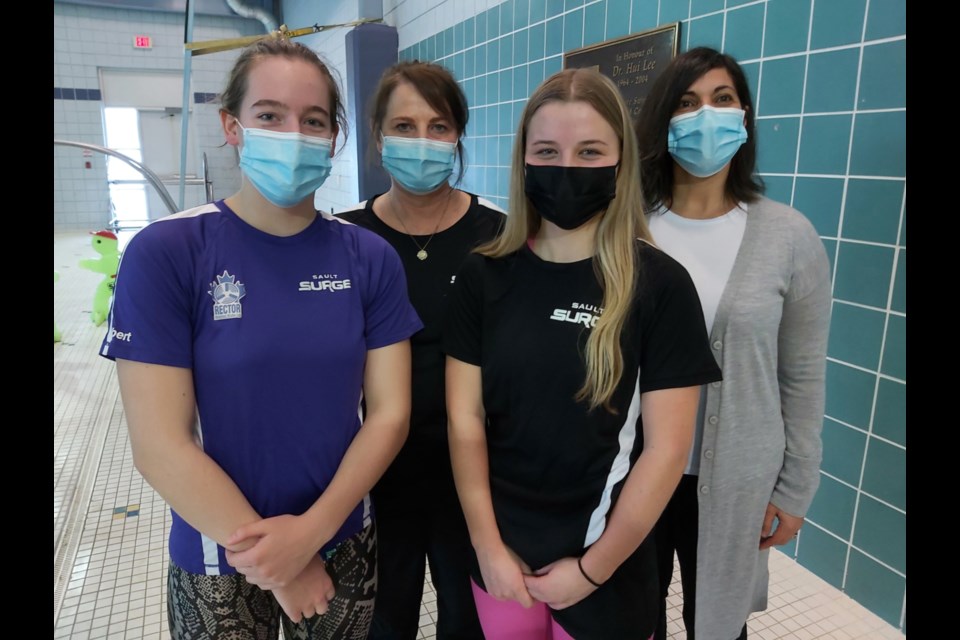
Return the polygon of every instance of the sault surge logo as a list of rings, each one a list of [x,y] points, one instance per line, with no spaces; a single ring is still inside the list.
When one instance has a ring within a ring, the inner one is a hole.
[[[596,324],[604,308],[593,305],[575,302],[571,304],[571,309],[563,309],[559,308],[554,310],[550,319],[555,321],[566,322],[574,324],[581,324],[587,328],[593,328]]]
[[[299,282],[299,291],[303,292],[318,291],[339,291],[352,288],[350,279],[340,279],[337,274],[313,274],[311,280],[307,280]]]
[[[213,298],[213,312],[214,320],[219,320],[241,318],[242,314],[242,306],[239,300],[245,296],[245,286],[225,270],[222,275],[216,276],[216,281],[210,283],[209,295]]]

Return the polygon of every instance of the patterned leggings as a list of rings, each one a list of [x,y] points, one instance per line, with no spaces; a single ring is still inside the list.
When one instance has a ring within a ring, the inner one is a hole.
[[[335,586],[336,593],[326,614],[314,616],[295,624],[288,618],[271,593],[247,582],[242,574],[211,576],[188,573],[170,562],[168,578],[168,616],[171,635],[174,640],[277,640],[282,625],[285,640],[366,640],[371,622],[376,591],[376,527],[372,525],[338,545],[332,557],[327,560],[326,569]]]

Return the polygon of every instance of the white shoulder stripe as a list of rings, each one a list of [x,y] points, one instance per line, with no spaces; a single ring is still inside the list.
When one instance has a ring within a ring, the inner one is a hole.
[[[215,203],[208,203],[196,207],[166,216],[153,221],[151,224],[161,222],[177,219],[189,218],[211,213],[222,213]]]
[[[478,204],[493,210],[498,211],[502,213],[507,214],[507,212],[503,209],[491,201],[484,198],[478,196]]]
[[[322,218],[326,220],[352,226],[352,223],[333,214],[323,211],[318,211]]]

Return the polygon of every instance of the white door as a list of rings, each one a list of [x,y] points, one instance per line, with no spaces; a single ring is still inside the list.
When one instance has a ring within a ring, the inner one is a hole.
[[[179,195],[181,117],[183,78],[181,72],[126,69],[99,69],[104,108],[121,107],[136,109],[139,155],[128,153],[160,178],[176,209],[187,208],[206,202],[203,185],[187,185],[182,204]],[[171,214],[153,184],[137,171],[137,181],[141,180],[147,203],[149,221]],[[191,121],[188,134],[185,173],[188,181],[200,181],[198,174],[199,160],[198,145]],[[134,189],[137,185],[123,185]],[[107,130],[108,141],[111,135]]]
[[[201,181],[198,169],[197,153],[191,151],[197,148],[193,124],[189,122],[188,141],[188,151],[186,159],[186,183],[183,202],[181,207],[179,192],[180,141],[182,124],[180,109],[170,109],[161,110],[151,109],[139,109],[139,123],[143,160],[143,164],[159,176],[178,209],[186,209],[206,203],[205,189],[202,184],[190,184]],[[147,193],[150,219],[154,220],[172,213],[153,187],[149,185]]]

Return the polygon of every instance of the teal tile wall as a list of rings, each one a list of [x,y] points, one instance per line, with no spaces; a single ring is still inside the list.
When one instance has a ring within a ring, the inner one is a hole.
[[[702,15],[717,11],[724,9],[724,0],[691,0],[691,11],[692,15]]]
[[[631,0],[608,0],[606,4],[606,13],[605,24],[606,28],[605,35],[607,39],[612,39],[630,34],[630,24]]]
[[[605,41],[605,8],[602,2],[598,2],[587,6],[584,11],[584,19],[583,46],[587,46]]]
[[[906,517],[904,511],[867,495],[861,494],[857,511],[853,543],[856,548],[897,571],[905,572],[906,560],[905,544],[906,530]]]
[[[815,173],[838,175],[843,175],[846,171],[852,121],[852,115],[821,115],[804,118],[800,146],[800,154],[797,172],[810,174]]]
[[[854,513],[857,497],[857,490],[825,475],[821,480],[819,488],[814,500],[807,514],[811,521],[816,522],[830,532],[844,539],[848,539],[852,530]]]
[[[884,312],[837,301],[833,307],[827,356],[876,371],[879,365],[886,316]]]
[[[758,100],[758,113],[765,115],[780,115],[800,113],[803,96],[806,65],[806,57],[796,56],[766,61],[763,65],[762,74],[764,81]]]
[[[865,430],[869,428],[877,376],[872,373],[828,359],[826,370],[827,387],[826,400],[826,415],[840,422]]]
[[[531,25],[544,19],[546,14],[546,0],[529,0],[529,23]]]
[[[758,156],[757,165],[761,174],[770,173],[795,173],[797,149],[799,141],[800,127],[800,117],[785,117],[783,118],[761,118],[757,120],[756,130],[758,149]]]
[[[400,57],[436,60],[451,69],[463,86],[472,110],[466,141],[469,166],[462,186],[507,208],[509,165],[516,127],[527,98],[543,80],[562,67],[562,52],[680,21],[680,50],[702,45],[723,49],[741,62],[757,103],[758,170],[771,198],[790,204],[809,218],[823,240],[831,265],[835,300],[829,345],[821,488],[796,547],[786,548],[799,562],[902,629],[906,578],[903,550],[906,510],[904,470],[906,457],[906,28],[906,0],[527,0],[509,0],[407,46]],[[439,0],[418,0],[428,11]]]
[[[867,435],[864,431],[853,428],[826,417],[823,424],[822,438],[823,442],[823,460],[821,466],[822,471],[847,484],[853,486],[858,484],[862,471]]]
[[[838,245],[838,241],[830,239],[822,239],[830,264],[831,280],[835,275],[835,264]]]
[[[765,12],[765,6],[761,4],[752,4],[752,5],[731,9],[726,12],[726,33],[724,51],[740,61],[755,59],[761,56],[764,32],[763,27]]]
[[[866,0],[844,0],[836,2],[815,2],[810,45],[811,49],[817,49],[859,43],[861,39],[866,10]]]
[[[851,156],[850,173],[856,175],[894,177],[905,177],[906,151],[905,110],[893,111],[869,112],[858,114],[855,121]]]
[[[863,109],[905,108],[906,104],[906,40],[900,40],[864,47],[863,51],[858,108]]]
[[[888,321],[887,334],[881,369],[882,373],[906,381],[906,317],[896,314],[891,314]]]
[[[898,250],[897,264],[893,294],[891,302],[891,309],[902,313],[906,313],[906,258],[907,254],[906,249]]]
[[[765,194],[772,199],[782,202],[788,202],[793,192],[795,180],[793,176],[767,176],[763,179],[765,186]]]
[[[816,113],[852,110],[855,102],[860,56],[859,48],[849,48],[810,54],[805,88],[804,113]]]
[[[892,245],[896,244],[899,230],[904,191],[904,183],[900,181],[882,180],[850,179],[848,183],[847,196],[843,226],[843,237],[851,239],[860,240]]]
[[[881,377],[879,381],[876,406],[873,425],[873,434],[887,439],[902,446],[906,446],[906,384],[892,379]]]
[[[664,24],[689,19],[690,4],[690,0],[660,0],[660,4],[659,23]]]
[[[903,610],[906,578],[899,573],[856,550],[852,550],[847,569],[847,577],[845,588],[848,595],[895,626],[899,624]],[[907,631],[903,625],[903,632]]]
[[[718,13],[690,21],[687,32],[688,36],[687,41],[688,48],[701,46],[705,46],[717,49],[721,49],[723,40],[723,31],[724,17],[722,13]]]
[[[842,241],[838,250],[837,271],[834,283],[834,296],[845,301],[881,308],[886,308],[891,276],[893,272],[894,248],[876,245]]]
[[[583,47],[583,9],[577,9],[564,15],[563,22],[563,38],[562,51],[568,51]]]
[[[811,220],[819,235],[833,238],[838,236],[840,216],[843,206],[845,180],[838,178],[798,177],[796,183],[793,206]],[[775,199],[783,200],[772,195],[768,189],[768,195]]]
[[[774,56],[806,51],[808,38],[812,0],[777,0],[767,3],[767,12],[764,37],[764,56]]]
[[[630,22],[630,32],[633,33],[639,32],[656,27],[663,22],[658,22],[659,8],[658,3],[647,0],[632,0]]]
[[[879,499],[900,510],[906,510],[906,493],[905,489],[906,459],[905,449],[901,446],[894,445],[872,437],[868,446],[863,482],[863,491]]]
[[[830,584],[838,588],[843,588],[845,573],[845,559],[849,551],[849,544],[842,539],[829,533],[812,521],[802,528],[797,547],[796,557],[799,562]]]
[[[548,57],[557,55],[563,52],[563,17],[556,17],[546,21],[546,48],[545,55]]]
[[[866,39],[871,40],[902,36],[906,34],[905,26],[906,18],[906,0],[871,0],[867,18]]]

